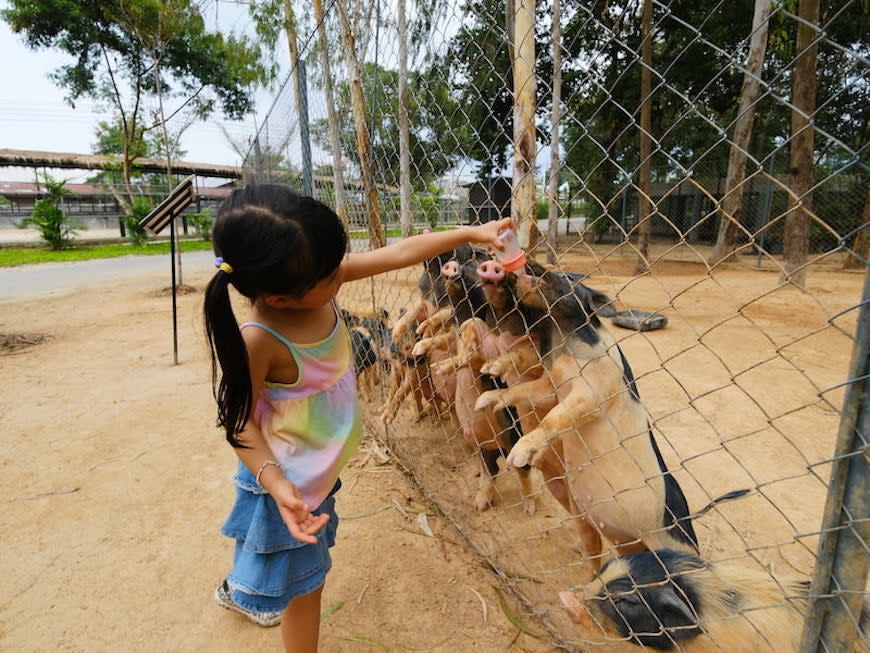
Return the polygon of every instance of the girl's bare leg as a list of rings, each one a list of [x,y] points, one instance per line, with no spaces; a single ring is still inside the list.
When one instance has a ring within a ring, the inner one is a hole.
[[[318,649],[318,644],[321,608],[321,597],[323,586],[306,595],[298,597],[291,602],[285,610],[282,616],[281,627],[282,639],[286,653],[315,653]]]

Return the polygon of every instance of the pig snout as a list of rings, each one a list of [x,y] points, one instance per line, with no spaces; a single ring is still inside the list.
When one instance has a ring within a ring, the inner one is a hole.
[[[480,264],[477,269],[477,273],[481,280],[485,282],[498,283],[502,281],[505,278],[506,272],[502,264],[494,260],[490,260]]]
[[[568,591],[560,591],[559,597],[563,607],[571,619],[577,624],[591,630],[595,626],[591,616],[587,611],[579,597],[574,592]]]
[[[459,276],[461,272],[460,264],[455,260],[450,260],[443,265],[441,269],[441,275],[447,279],[453,279]]]

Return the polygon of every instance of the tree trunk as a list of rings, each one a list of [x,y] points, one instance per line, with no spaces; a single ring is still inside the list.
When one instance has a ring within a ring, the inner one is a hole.
[[[766,48],[771,0],[756,0],[750,43],[737,117],[735,123],[729,158],[725,194],[721,204],[719,229],[716,242],[708,262],[712,265],[734,258],[737,233],[742,220],[742,200],[747,158],[750,144],[763,64]]]
[[[867,265],[868,258],[870,258],[870,185],[868,185],[867,193],[865,198],[865,202],[862,213],[861,226],[854,239],[846,260],[844,263],[844,268],[851,269],[855,269],[863,267]]]
[[[398,82],[399,98],[399,136],[400,158],[400,218],[401,232],[403,237],[411,236],[412,224],[411,204],[409,114],[408,109],[409,99],[407,63],[407,29],[405,0],[398,0],[397,6],[398,16],[399,62],[399,78]]]
[[[550,147],[551,151],[550,162],[550,175],[548,188],[549,204],[547,231],[547,259],[550,264],[556,263],[556,247],[559,211],[560,152],[561,86],[562,81],[561,72],[561,7],[560,0],[553,0],[552,35],[552,57],[553,63],[551,129]]]
[[[644,0],[641,30],[642,50],[640,132],[639,154],[640,158],[639,173],[639,211],[638,236],[637,249],[638,255],[633,274],[638,275],[648,272],[649,268],[648,253],[652,222],[651,181],[651,91],[652,45],[651,27],[652,11],[652,0]]]
[[[335,210],[339,217],[346,223],[348,222],[347,207],[347,202],[345,194],[343,166],[338,122],[336,114],[331,68],[328,51],[328,41],[322,0],[313,0],[314,13],[319,37],[320,59],[323,76],[324,91],[327,113],[327,120],[333,166],[333,174]]]
[[[809,232],[812,208],[814,133],[813,116],[815,112],[817,85],[816,76],[819,0],[800,0],[796,45],[797,56],[794,68],[792,101],[790,167],[790,182],[791,190],[784,230],[784,267],[781,277],[781,282],[789,282],[805,288],[809,243]]]
[[[534,76],[535,56],[534,28],[535,0],[513,0],[514,5],[512,38],[513,42],[514,124],[513,128],[515,153],[513,166],[511,215],[517,227],[520,245],[530,251],[535,248],[537,237],[535,194],[535,164],[536,154],[535,123],[536,81]]]
[[[368,200],[368,227],[371,246],[375,248],[385,246],[386,240],[380,217],[379,195],[371,169],[371,152],[367,113],[362,89],[360,64],[357,54],[354,36],[343,0],[336,0],[336,5],[342,26],[344,46],[349,78],[356,139],[359,152],[361,182],[364,195]]]
[[[299,56],[295,14],[290,0],[282,0],[285,33],[288,41],[289,54],[294,96],[297,112],[297,117],[299,124],[302,155],[302,171],[305,195],[313,196],[313,186],[311,162],[310,142],[308,138],[307,107],[303,102],[307,102],[307,98],[303,97],[303,73]]]

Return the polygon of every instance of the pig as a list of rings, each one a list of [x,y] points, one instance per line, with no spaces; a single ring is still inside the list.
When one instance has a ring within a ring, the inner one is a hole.
[[[411,324],[418,326],[439,311],[443,311],[442,316],[447,316],[451,314],[449,301],[441,274],[441,269],[448,260],[455,260],[461,263],[482,256],[481,250],[467,244],[426,260],[422,263],[423,270],[417,284],[420,295],[414,306],[398,319],[393,326],[393,335],[396,342],[402,341]]]
[[[508,453],[508,463],[521,467],[530,464],[540,468],[553,485],[547,484],[561,504],[575,515],[586,578],[592,578],[600,567],[603,550],[602,537],[607,538],[621,555],[647,549],[674,548],[697,552],[697,538],[691,523],[688,504],[680,486],[667,469],[653,434],[630,368],[618,345],[598,319],[597,311],[611,304],[607,296],[559,273],[549,271],[533,261],[513,274],[518,305],[537,321],[531,327],[546,372],[533,380],[480,394],[475,405],[479,409],[533,403],[543,407],[543,414],[535,428],[527,432]],[[555,469],[544,471],[543,467],[555,465]]]
[[[441,376],[437,379],[433,377],[429,366],[430,362],[452,355],[455,340],[450,334],[449,325],[453,323],[453,311],[440,270],[448,260],[464,261],[482,257],[481,251],[466,244],[425,261],[421,275],[418,280],[419,298],[412,308],[401,314],[392,327],[392,342],[390,349],[394,381],[390,398],[380,411],[381,418],[387,423],[392,422],[405,398],[410,395],[415,398],[416,412],[412,419],[416,422],[428,414],[433,414],[439,419],[450,412],[444,409],[452,403],[455,392],[454,380],[450,377]],[[443,333],[448,334],[427,356],[411,354],[419,334],[417,330],[425,337]]]
[[[455,394],[455,381],[447,378],[445,386],[436,389],[427,356],[423,355],[416,356],[411,353],[417,341],[415,335],[416,323],[409,323],[402,340],[397,343],[394,338],[383,350],[383,355],[389,362],[391,370],[390,396],[380,411],[380,417],[387,424],[391,423],[397,414],[399,407],[408,396],[413,397],[415,410],[411,418],[414,423],[421,421],[426,415],[433,414],[438,419],[450,418],[452,398]]]
[[[505,386],[503,382],[489,374],[481,374],[480,368],[487,358],[497,354],[496,342],[488,325],[492,323],[492,316],[476,272],[479,258],[466,261],[449,260],[442,267],[442,276],[446,292],[451,304],[454,329],[422,339],[414,348],[413,354],[427,354],[449,342],[454,343],[455,353],[430,364],[435,377],[455,378],[456,386],[454,413],[459,428],[467,444],[480,454],[480,485],[473,501],[476,510],[483,511],[491,507],[495,498],[495,479],[499,472],[498,461],[523,434],[514,407],[477,410],[474,402],[482,392]],[[526,513],[535,513],[535,504],[531,488],[530,469],[526,467],[518,470]],[[425,332],[425,323],[422,327],[418,332]]]
[[[792,578],[774,578],[770,574],[738,565],[706,562],[694,554],[679,550],[663,549],[640,552],[609,560],[597,576],[578,591],[560,591],[559,597],[570,618],[591,638],[602,635],[607,638],[626,640],[638,646],[656,650],[679,650],[688,653],[709,653],[727,651],[762,653],[778,653],[798,650],[806,611],[806,596],[809,590],[809,581]],[[857,618],[860,635],[851,652],[867,651],[870,643],[870,606],[865,598],[861,614]]]
[[[388,324],[389,314],[384,308],[379,311],[377,317],[367,316],[361,317],[342,309],[342,314],[350,332],[353,355],[358,384],[362,395],[370,397],[381,375],[387,374],[389,370],[389,364],[387,359],[384,355],[384,349],[392,339]]]

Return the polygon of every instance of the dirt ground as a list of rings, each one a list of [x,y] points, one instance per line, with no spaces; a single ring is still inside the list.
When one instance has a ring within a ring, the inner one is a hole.
[[[0,651],[278,651],[279,631],[259,628],[213,604],[212,591],[227,571],[233,544],[217,532],[232,501],[234,456],[216,429],[198,292],[178,297],[178,366],[173,360],[171,303],[163,273],[29,299],[0,302],[0,335],[10,336],[0,355],[0,462],[2,473]],[[826,461],[834,444],[856,313],[842,312],[859,302],[864,275],[822,265],[810,270],[809,292],[777,287],[777,272],[745,262],[709,274],[699,260],[656,263],[651,274],[632,278],[633,257],[617,249],[573,252],[562,260],[563,268],[591,274],[587,283],[616,297],[622,306],[662,312],[671,322],[665,330],[643,333],[612,328],[633,366],[665,457],[695,510],[719,494],[738,487],[753,487],[753,495],[703,516],[696,526],[706,557],[740,559],[778,572],[805,573],[811,568],[827,475]],[[321,649],[326,652],[395,651],[548,653],[559,649],[590,650],[596,638],[575,632],[559,610],[556,590],[570,588],[576,555],[570,549],[570,519],[541,491],[537,516],[524,516],[510,474],[500,474],[497,506],[481,515],[468,508],[476,484],[473,456],[460,445],[449,423],[410,423],[406,409],[388,430],[370,418],[370,435],[344,474],[337,505],[342,520],[325,591]],[[356,308],[374,303],[394,311],[414,298],[414,271],[342,289],[342,304]],[[187,284],[201,289],[212,270],[185,270]],[[384,398],[381,389],[367,405],[374,410]]]

